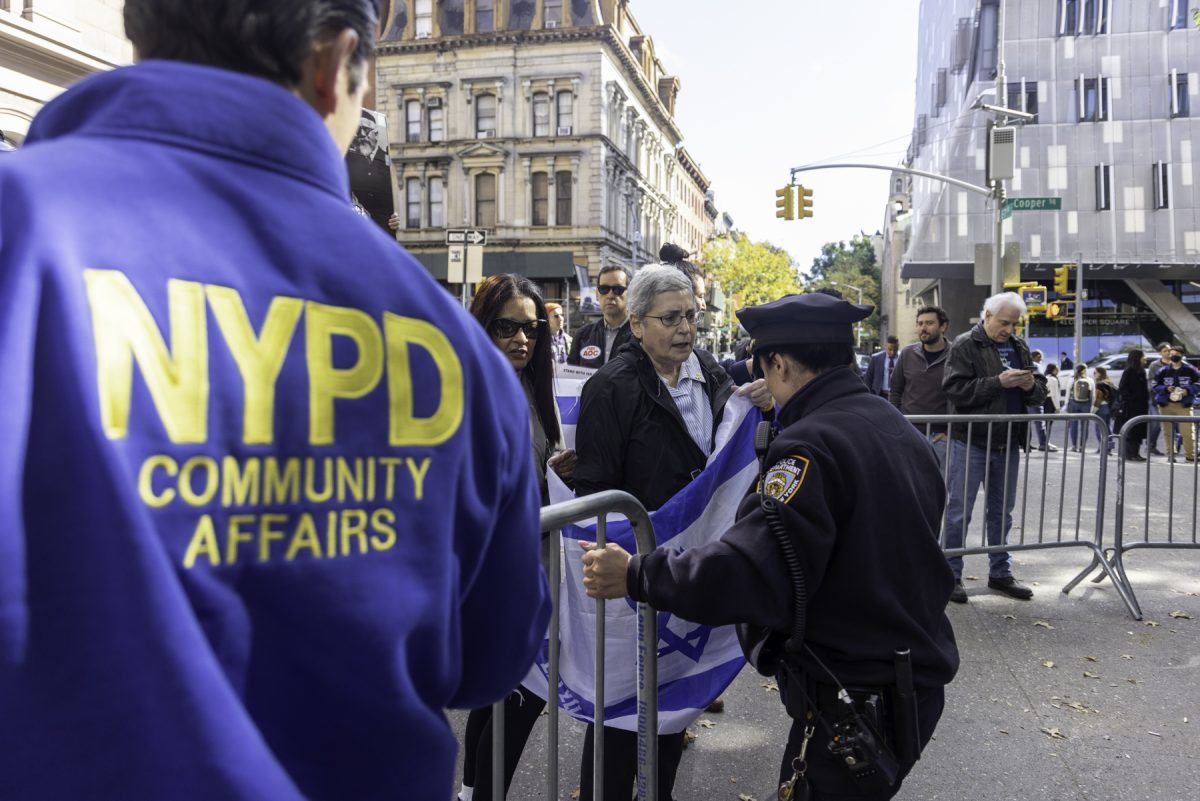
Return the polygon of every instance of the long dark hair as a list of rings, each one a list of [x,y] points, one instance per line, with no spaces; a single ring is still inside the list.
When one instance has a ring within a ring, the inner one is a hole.
[[[562,440],[556,412],[553,382],[554,373],[553,358],[548,325],[544,323],[539,327],[538,336],[534,341],[530,360],[520,372],[522,379],[527,379],[533,388],[534,405],[551,450]],[[524,277],[516,274],[499,274],[490,277],[482,283],[471,304],[470,312],[491,336],[491,326],[507,303],[517,297],[524,297],[533,301],[537,318],[543,322],[548,319],[544,301],[534,284]]]
[[[1133,349],[1128,352],[1126,371],[1135,370],[1145,372],[1145,355],[1143,351],[1139,349]]]

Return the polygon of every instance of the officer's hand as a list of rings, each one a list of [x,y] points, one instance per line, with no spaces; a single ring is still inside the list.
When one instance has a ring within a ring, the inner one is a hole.
[[[588,596],[599,599],[618,599],[627,596],[626,581],[626,571],[631,558],[630,554],[618,545],[609,542],[604,549],[598,549],[595,543],[580,541],[580,546],[585,550],[581,557],[584,565],[583,583]]]
[[[758,379],[750,383],[740,386],[735,394],[746,397],[756,406],[765,412],[774,409],[774,400],[767,388],[765,379]]]
[[[564,481],[568,481],[572,478],[577,462],[577,455],[575,449],[569,449],[558,452],[548,460],[548,464]]]
[[[1027,379],[1031,388],[1033,381],[1032,374],[1027,370],[1022,370],[1010,369],[1004,371],[998,376],[1002,387],[1006,389],[1017,388],[1028,388],[1022,386]]]

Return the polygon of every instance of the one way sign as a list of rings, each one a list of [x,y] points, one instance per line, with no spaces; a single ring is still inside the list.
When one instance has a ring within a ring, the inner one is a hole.
[[[487,234],[486,230],[478,229],[456,229],[446,231],[446,245],[465,244],[483,246],[487,245]]]

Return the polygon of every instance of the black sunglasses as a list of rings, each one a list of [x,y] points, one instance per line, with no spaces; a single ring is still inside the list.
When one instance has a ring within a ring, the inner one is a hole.
[[[490,328],[492,335],[502,339],[509,339],[515,336],[518,331],[522,331],[528,339],[537,339],[539,325],[546,322],[545,320],[518,321],[507,318],[497,318],[492,323]]]
[[[619,285],[605,285],[601,284],[596,287],[599,294],[604,295],[611,293],[618,297],[624,294],[627,288]]]

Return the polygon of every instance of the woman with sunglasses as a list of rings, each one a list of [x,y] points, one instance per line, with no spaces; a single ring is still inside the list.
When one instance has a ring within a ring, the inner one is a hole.
[[[570,480],[575,466],[575,450],[555,451],[562,440],[553,388],[554,369],[545,304],[536,287],[521,275],[499,274],[488,278],[477,291],[470,310],[517,372],[528,402],[535,464],[539,475],[543,505],[548,504],[547,463],[565,480]],[[492,707],[475,709],[469,714],[464,739],[464,781],[459,796],[464,801],[489,801],[492,797]],[[507,792],[525,744],[547,702],[523,687],[519,687],[505,700],[505,772],[504,787]],[[548,539],[543,533],[543,565],[548,557]]]
[[[575,471],[575,488],[579,496],[616,488],[630,493],[650,511],[659,509],[705,469],[727,401],[736,391],[732,380],[709,353],[695,348],[697,309],[690,278],[673,266],[644,266],[634,277],[626,294],[633,341],[584,384],[576,435],[578,462]],[[604,801],[630,801],[637,767],[637,733],[608,727],[605,731]],[[683,748],[684,732],[658,735],[658,798],[669,801]],[[593,726],[587,726],[581,773],[581,801],[593,801]],[[773,405],[761,379],[736,390],[763,408]]]

